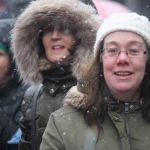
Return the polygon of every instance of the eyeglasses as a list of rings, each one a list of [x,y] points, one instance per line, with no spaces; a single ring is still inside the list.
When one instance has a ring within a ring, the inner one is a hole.
[[[111,57],[118,57],[119,56],[121,52],[126,52],[126,55],[130,58],[143,57],[145,53],[146,55],[147,53],[148,52],[141,49],[131,49],[124,51],[120,51],[119,49],[113,48],[105,48],[101,50],[101,53],[104,53],[104,56]]]

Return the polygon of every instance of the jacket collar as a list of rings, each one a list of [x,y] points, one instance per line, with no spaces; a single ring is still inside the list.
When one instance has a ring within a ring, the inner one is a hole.
[[[58,90],[65,90],[75,85],[76,85],[76,79],[72,77],[74,76],[70,75],[72,74],[68,72],[68,74],[64,75],[62,73],[62,76],[56,77],[48,75],[50,74],[44,75],[44,79],[43,84],[48,92],[52,97],[55,95]]]
[[[85,92],[85,86],[84,86],[80,83],[78,81],[77,86],[72,87],[68,92],[64,100],[64,106],[66,105],[70,105],[76,108],[80,108],[78,109],[85,107],[86,103],[86,98],[87,94]],[[120,112],[125,110],[126,104],[128,105],[129,111],[134,112],[136,111],[134,110],[141,110],[142,108],[142,104],[140,103],[144,100],[143,99],[142,97],[138,102],[130,103],[126,103],[119,101],[114,100],[107,98],[106,97],[105,101],[108,105],[108,111],[112,111],[112,110]]]
[[[55,84],[51,82],[48,82],[44,81],[43,83],[46,89],[52,97],[55,95],[58,90],[63,90],[64,91],[69,88],[75,85],[76,85],[76,80],[72,80],[74,79],[71,80],[67,82],[62,83],[64,84],[56,84],[55,82]]]

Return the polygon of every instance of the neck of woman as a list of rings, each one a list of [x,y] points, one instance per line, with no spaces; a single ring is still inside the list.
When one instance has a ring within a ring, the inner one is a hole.
[[[140,94],[141,96],[140,92],[140,88],[135,90],[134,89],[129,91],[119,92],[121,91],[114,91],[110,93],[112,93],[112,97],[116,99],[117,100],[124,102],[128,102],[128,103],[132,102],[136,102],[139,101],[140,97],[141,99]]]

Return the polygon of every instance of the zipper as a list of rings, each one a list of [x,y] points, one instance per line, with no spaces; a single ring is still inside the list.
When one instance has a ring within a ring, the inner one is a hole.
[[[125,103],[125,121],[126,131],[129,136],[129,119],[128,121],[129,117],[129,103]]]

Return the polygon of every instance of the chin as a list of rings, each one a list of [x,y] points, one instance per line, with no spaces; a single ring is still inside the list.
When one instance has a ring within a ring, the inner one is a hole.
[[[61,62],[61,58],[55,58],[57,59],[52,59],[50,62],[54,63]]]
[[[131,91],[131,88],[117,88],[116,91],[121,93],[125,93]]]
[[[119,92],[127,92],[131,90],[133,88],[131,86],[123,85],[119,85],[116,87],[114,87],[115,90]]]

